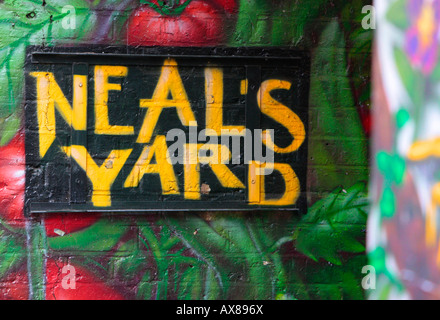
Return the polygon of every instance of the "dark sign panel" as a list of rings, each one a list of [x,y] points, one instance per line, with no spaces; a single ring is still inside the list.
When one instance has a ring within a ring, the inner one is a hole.
[[[68,48],[45,49],[30,47],[26,67],[26,208],[28,213],[72,211],[111,211],[214,210],[299,209],[305,186],[307,157],[308,57],[301,52],[240,49],[167,49],[145,49],[141,52],[123,52],[119,48],[90,52],[81,48]]]

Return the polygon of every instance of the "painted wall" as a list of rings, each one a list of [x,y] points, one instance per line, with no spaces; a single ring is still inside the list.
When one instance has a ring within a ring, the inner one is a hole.
[[[365,296],[361,285],[362,267],[368,263],[365,253],[365,233],[368,208],[367,191],[370,124],[370,62],[372,30],[361,27],[366,15],[363,9],[370,1],[348,1],[194,0],[183,3],[158,1],[120,0],[41,0],[6,0],[0,3],[0,242],[0,299],[361,299]],[[230,212],[176,213],[161,213],[136,216],[120,213],[92,214],[48,214],[23,218],[25,158],[23,123],[24,99],[24,65],[26,47],[30,45],[48,46],[105,45],[140,46],[216,46],[289,47],[307,50],[311,54],[307,179],[302,195],[307,200],[308,208],[299,214],[272,212],[267,214]]]
[[[376,1],[377,23],[373,69],[374,128],[372,140],[373,148],[371,193],[372,209],[368,227],[368,248],[370,260],[376,271],[378,282],[375,290],[371,291],[369,296],[373,299],[439,299],[439,286],[438,269],[439,265],[438,208],[438,171],[439,101],[438,97],[439,67],[438,44],[440,21],[440,1],[432,1],[395,0],[397,1]]]

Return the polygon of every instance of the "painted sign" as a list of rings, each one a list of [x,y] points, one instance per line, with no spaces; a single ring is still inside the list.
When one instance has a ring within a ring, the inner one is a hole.
[[[26,212],[94,211],[205,210],[236,210],[279,208],[296,210],[300,206],[305,185],[307,154],[308,56],[300,52],[264,50],[265,56],[250,49],[173,49],[145,49],[141,52],[129,52],[116,48],[90,52],[80,48],[43,49],[32,47],[28,49],[26,68]]]

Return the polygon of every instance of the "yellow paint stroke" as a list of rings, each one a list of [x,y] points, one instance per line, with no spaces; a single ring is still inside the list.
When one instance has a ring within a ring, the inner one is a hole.
[[[244,80],[242,80],[240,84],[240,91],[241,95],[246,95],[248,92],[248,80],[246,79]]]
[[[213,68],[209,67],[205,69],[205,83],[206,105],[206,128],[215,131],[217,135],[221,135],[224,131],[230,131],[230,135],[244,135],[245,131],[245,126],[223,126],[223,101],[224,97],[223,74],[223,70],[219,68]]]
[[[270,164],[262,164],[256,161],[252,161],[249,166],[248,184],[249,186],[249,203],[253,205],[259,205],[282,206],[291,205],[295,203],[300,193],[300,183],[298,178],[294,171],[289,164],[276,163]],[[266,199],[265,180],[264,172],[265,168],[277,171],[281,174],[285,182],[285,193],[278,199]]]
[[[39,129],[39,143],[40,157],[43,158],[55,139],[56,135],[56,127],[55,108],[69,126],[76,130],[84,131],[87,127],[87,77],[82,75],[73,75],[73,107],[72,107],[59,86],[56,81],[53,73],[47,72],[33,72],[29,74],[36,78],[37,98],[37,114]]]
[[[271,91],[280,89],[287,90],[291,89],[291,83],[287,81],[271,79],[263,82],[257,94],[257,102],[262,112],[271,118],[283,125],[289,132],[292,135],[293,139],[292,143],[288,146],[283,148],[276,145],[269,134],[264,130],[262,134],[263,138],[262,140],[265,145],[273,150],[277,153],[290,153],[296,151],[301,146],[305,139],[305,130],[304,125],[301,120],[291,109],[272,98]]]
[[[418,40],[419,38],[423,49],[424,50],[430,46],[435,40],[436,26],[437,20],[436,22],[435,12],[436,8],[433,7],[432,3],[425,1],[421,9],[420,14],[416,22],[418,34]]]
[[[414,161],[421,161],[426,159],[429,157],[440,157],[440,138],[433,138],[435,139],[414,142],[412,146],[409,149],[407,156],[409,160]]]
[[[425,230],[426,234],[425,237],[427,245],[431,246],[435,245],[437,236],[437,225],[436,221],[437,213],[437,206],[440,202],[440,184],[435,184],[431,191],[431,202],[427,205],[425,221]],[[411,145],[407,154],[407,158],[412,161],[422,161],[430,157],[440,157],[440,138],[435,138],[429,140],[419,141],[415,142]]]
[[[96,66],[95,69],[95,133],[105,135],[134,135],[134,127],[128,126],[110,125],[109,120],[108,107],[109,91],[121,91],[121,84],[109,83],[109,77],[124,77],[127,75],[128,71],[127,67],[121,66]]]
[[[190,126],[191,122],[197,123],[195,117],[191,108],[190,103],[177,67],[177,62],[173,59],[167,59],[164,64],[158,83],[153,94],[152,99],[140,99],[140,108],[148,108],[143,124],[136,142],[139,143],[149,143],[153,135],[154,130],[161,114],[164,108],[176,108],[180,120],[184,126]],[[171,99],[167,98],[171,95]]]
[[[77,145],[73,145],[69,147],[61,147],[61,148],[65,154],[73,158],[84,171],[92,183],[93,192],[92,195],[92,202],[95,207],[107,207],[111,206],[111,187],[132,151],[132,149],[120,150],[113,150],[101,166],[97,165],[84,146]]]
[[[440,203],[440,183],[438,183],[431,189],[431,203],[427,206],[426,215],[426,241],[428,245],[435,245],[437,236],[437,224],[436,220],[437,216],[437,207]]]
[[[150,146],[145,146],[139,158],[125,182],[124,187],[126,188],[133,187],[137,187],[145,174],[158,174],[160,178],[162,189],[162,194],[166,195],[173,194],[180,194],[179,191],[177,180],[171,161],[166,143],[166,138],[162,135],[158,135],[155,139],[154,143]],[[156,164],[150,163],[155,156]]]
[[[185,199],[195,200],[199,200],[201,196],[200,189],[200,164],[208,164],[224,188],[238,188],[245,189],[244,185],[233,173],[226,165],[231,158],[231,153],[228,147],[224,145],[210,144],[185,144],[184,161],[184,195]],[[203,151],[205,155],[209,152],[210,156],[200,156],[200,151]]]
[[[437,237],[437,209],[440,204],[440,183],[436,183],[431,190],[431,199],[426,208],[425,225],[425,241],[428,247],[433,247],[438,244]],[[414,142],[409,149],[406,157],[411,161],[422,161],[432,157],[440,158],[440,138],[432,138],[434,139]],[[440,268],[440,246],[437,253],[436,262]]]

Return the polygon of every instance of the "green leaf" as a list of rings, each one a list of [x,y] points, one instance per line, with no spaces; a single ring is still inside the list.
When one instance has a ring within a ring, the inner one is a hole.
[[[259,0],[254,1],[242,0],[239,3],[239,9],[235,31],[230,40],[230,45],[235,46],[258,46],[262,45],[279,46],[296,45],[305,40],[309,43],[313,40],[308,36],[312,32],[307,32],[307,28],[311,25],[318,15],[322,13],[325,8],[327,16],[331,15],[329,7],[325,7],[326,1],[324,0],[317,0],[304,2],[292,1],[281,1]]]
[[[166,299],[170,297],[176,297],[179,299],[185,299],[196,298],[201,299],[203,294],[218,296],[215,290],[219,287],[214,282],[218,279],[212,279],[209,272],[209,268],[203,262],[188,254],[188,250],[185,250],[179,238],[175,236],[163,221],[159,220],[151,222],[143,223],[139,220],[139,241],[142,245],[140,250],[136,250],[132,257],[122,258],[116,257],[113,259],[115,264],[115,269],[121,269],[121,265],[126,265],[128,269],[134,269],[136,274],[132,274],[128,277],[136,277],[139,271],[144,272],[141,284],[138,289],[137,296],[143,299]],[[160,279],[160,281],[155,281],[149,277],[154,273],[156,279]],[[190,282],[187,278],[189,273],[193,278]],[[194,284],[194,278],[201,279]],[[193,296],[196,292],[199,296]],[[154,291],[155,296],[151,297]],[[206,273],[206,268],[208,268],[208,273]]]
[[[60,39],[67,39],[71,42],[80,42],[84,34],[80,34],[84,30],[91,30],[81,23],[83,15],[90,15],[89,3],[83,0],[67,1],[47,1],[44,7],[40,1],[27,1],[7,0],[0,3],[0,139],[2,145],[7,144],[19,127],[21,122],[7,120],[12,118],[19,119],[20,109],[23,102],[23,93],[24,75],[23,70],[26,46],[31,45],[51,45],[54,36]],[[61,11],[63,6],[68,4],[83,8],[77,15],[79,23],[77,31],[63,28],[61,20],[67,15]]]
[[[271,230],[266,226],[271,225],[269,218],[256,214],[230,213],[216,214],[212,213],[207,220],[197,214],[186,214],[185,218],[173,215],[167,215],[165,220],[176,235],[181,239],[182,243],[200,263],[200,267],[186,272],[190,273],[201,272],[205,289],[199,292],[200,288],[192,288],[193,292],[198,292],[202,295],[198,298],[208,298],[227,299],[237,297],[244,299],[275,299],[278,294],[288,294],[293,297],[291,283],[301,283],[300,277],[295,277],[295,272],[288,273],[293,277],[289,278],[282,260],[277,241],[278,237],[271,236]],[[238,276],[247,283],[247,289],[244,293],[239,281],[230,277],[237,274],[237,270],[242,270]],[[276,221],[277,213],[272,213],[271,217]],[[284,220],[286,225],[290,225],[293,221]],[[281,233],[286,237],[287,228]]]
[[[368,264],[368,258],[364,255],[358,255],[345,261],[343,265],[331,265],[327,263],[313,263],[308,265],[307,269],[303,271],[303,276],[310,292],[310,299],[331,300],[361,300],[365,298],[365,293],[361,286],[362,278],[366,274],[362,274],[362,267]]]
[[[21,123],[21,113],[20,111],[16,111],[4,119],[0,119],[0,132],[2,133],[0,136],[0,147],[5,145],[16,135],[17,131],[20,127]]]
[[[135,239],[131,239],[119,247],[118,251],[114,254],[110,260],[109,264],[113,265],[113,272],[118,278],[128,280],[126,281],[131,281],[136,278],[137,275],[143,271],[146,261],[147,257],[144,252],[140,250]]]
[[[202,285],[203,281],[201,273],[199,268],[189,267],[183,274],[180,282],[178,300],[200,300],[203,295],[203,287]]]
[[[368,203],[365,183],[358,183],[346,191],[340,188],[337,189],[326,198],[317,202],[312,206],[299,224],[295,235],[296,249],[317,262],[320,258],[337,265],[342,265],[341,252],[359,253],[365,251],[365,246],[360,240],[365,236],[364,232],[367,217]]]
[[[16,266],[24,262],[26,257],[26,253],[25,249],[22,244],[20,244],[17,238],[13,235],[0,229],[0,278],[3,278],[5,274]]]
[[[26,1],[8,0],[0,3],[0,139],[2,145],[7,144],[20,125],[19,121],[8,122],[4,125],[9,118],[20,119],[20,108],[23,102],[23,90],[24,78],[23,69],[26,46],[31,45],[44,45],[51,46],[56,45],[88,43],[105,40],[108,35],[110,27],[114,24],[116,30],[121,30],[127,16],[114,12],[109,16],[105,15],[99,10],[91,10],[95,7],[90,1],[82,0],[46,0],[44,7],[41,1],[31,0]],[[68,19],[71,12],[65,9],[67,5],[75,7],[75,15],[70,18],[75,21],[75,28],[66,27],[65,19]],[[125,6],[129,5],[128,1]]]
[[[48,238],[48,246],[54,250],[60,250],[73,251],[77,250],[86,251],[110,251],[118,242],[128,229],[128,226],[108,219],[102,219],[82,231],[75,232],[64,236]]]
[[[267,249],[262,242],[258,235],[254,230],[254,226],[255,222],[245,215],[229,216],[226,215],[212,220],[210,224],[213,229],[224,237],[230,245],[230,248],[237,250],[238,254],[246,259],[243,263],[245,263],[248,281],[254,285],[248,291],[248,297],[253,297],[261,299],[274,299],[277,293],[277,275],[272,264],[273,262]],[[283,277],[283,273],[279,276]]]
[[[217,299],[225,297],[225,290],[228,286],[229,279],[228,276],[228,271],[224,270],[222,265],[217,262],[215,255],[205,246],[214,243],[221,242],[223,246],[227,243],[213,232],[209,233],[205,239],[205,228],[201,220],[196,220],[189,214],[184,220],[172,218],[171,215],[167,215],[163,223],[165,223],[175,236],[179,238],[183,246],[190,250],[191,256],[195,256],[191,269],[186,271],[183,275],[180,282],[183,283],[178,287],[186,288],[182,294],[179,289],[178,296],[188,296],[190,291],[192,297],[195,293],[199,294],[198,299],[202,299],[204,295],[208,296],[212,296],[210,291],[206,292],[200,287],[188,289],[189,284],[185,279],[186,273],[197,273],[197,277],[203,278],[205,276],[199,273],[205,268],[211,269],[213,276],[218,283],[217,285],[208,287],[206,289],[219,287],[223,290],[218,292]],[[210,240],[200,242],[194,239],[200,239],[200,235],[204,239]],[[186,221],[183,224],[186,227],[182,227],[182,221]]]
[[[151,275],[149,270],[147,270],[142,280],[138,286],[137,294],[137,298],[143,300],[149,300],[153,298],[152,294],[153,294],[155,287],[154,289],[154,284],[150,279]]]
[[[239,10],[235,32],[231,41],[231,45],[236,46],[249,45],[247,46],[256,45],[268,44],[268,36],[270,35],[269,28],[269,22],[268,13],[270,9],[270,2],[267,0],[256,0],[252,1],[244,0],[240,0],[239,5]]]

